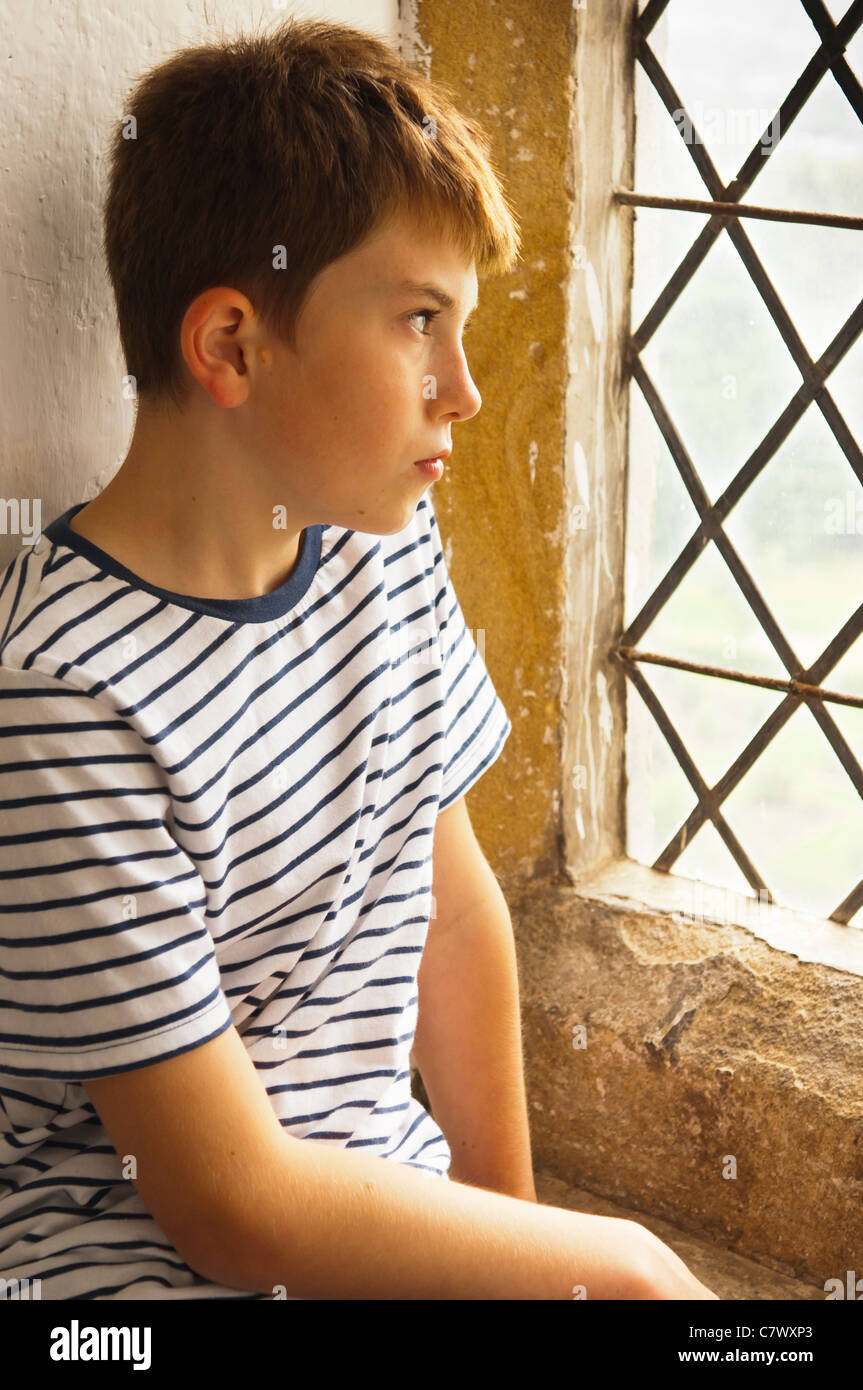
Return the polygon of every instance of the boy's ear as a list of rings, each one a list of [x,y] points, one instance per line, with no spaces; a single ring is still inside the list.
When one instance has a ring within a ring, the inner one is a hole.
[[[180,337],[182,355],[193,376],[217,405],[230,408],[243,404],[249,396],[249,363],[257,348],[257,320],[252,304],[242,292],[231,287],[215,287],[201,293],[189,306],[183,318]]]

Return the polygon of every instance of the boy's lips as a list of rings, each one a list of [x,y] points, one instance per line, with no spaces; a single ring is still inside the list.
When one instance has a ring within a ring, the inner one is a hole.
[[[426,460],[415,461],[414,465],[424,476],[432,481],[438,481],[443,474],[444,468],[443,455],[438,455]]]
[[[414,461],[418,464],[435,462],[435,460],[439,460],[443,461],[450,456],[452,451],[451,447],[445,447],[439,451],[422,459]]]

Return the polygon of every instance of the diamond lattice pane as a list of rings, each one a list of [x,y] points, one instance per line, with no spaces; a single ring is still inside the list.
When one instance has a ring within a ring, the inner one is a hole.
[[[712,787],[719,781],[784,698],[782,694],[762,687],[651,664],[643,667],[658,698],[704,781]]]
[[[855,516],[863,514],[863,490],[817,406],[811,405],[726,519],[724,528],[798,658],[807,667],[812,664],[859,605],[863,592],[863,536],[853,529]],[[833,689],[832,679],[824,682]]]
[[[733,669],[786,680],[788,673],[723,558],[713,542],[709,542],[670,596],[641,638],[638,645],[652,652],[715,667]]]
[[[792,123],[784,129],[747,194],[749,201],[772,207],[797,209],[859,217],[863,211],[863,183],[860,176],[863,163],[863,125],[832,73],[828,69]],[[863,30],[858,30],[846,51],[846,61],[863,76]],[[823,256],[818,256],[819,263],[823,266]]]
[[[813,359],[820,357],[845,323],[851,311],[863,298],[863,234],[859,230],[823,227],[814,225],[748,220],[745,230],[804,347]],[[858,178],[863,188],[863,142],[858,160]]]
[[[771,124],[782,102],[821,42],[801,6],[784,0],[724,0],[720,6],[713,0],[687,0],[669,5],[646,40],[669,77],[687,113],[708,154],[723,181],[730,184],[753,147],[766,135],[764,145],[768,150],[775,144],[776,128]],[[687,134],[685,118],[676,118]]]
[[[641,354],[645,366],[712,502],[717,499],[764,437],[802,382],[774,321],[726,233],[722,233]]]
[[[810,711],[800,706],[721,806],[727,821],[781,905],[825,918],[859,881],[863,867],[863,802]]]

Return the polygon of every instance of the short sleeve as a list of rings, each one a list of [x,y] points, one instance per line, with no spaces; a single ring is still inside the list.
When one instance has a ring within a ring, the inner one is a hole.
[[[214,942],[205,919],[206,889],[195,865],[169,831],[170,797],[162,772],[138,732],[107,703],[40,671],[0,667],[0,1074],[78,1080],[125,1071],[174,1056],[220,1035],[233,1021],[221,984]]]
[[[512,728],[507,712],[495,689],[484,660],[484,631],[478,629],[479,645],[466,625],[461,607],[447,570],[434,511],[427,494],[424,500],[429,510],[429,522],[434,565],[435,609],[445,686],[445,745],[443,778],[438,810],[443,811],[466,793],[500,754]]]

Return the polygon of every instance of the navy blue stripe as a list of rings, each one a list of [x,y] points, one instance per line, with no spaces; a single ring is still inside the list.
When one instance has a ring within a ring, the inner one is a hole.
[[[132,1063],[123,1063],[122,1072],[138,1070],[142,1067],[151,1066],[155,1060],[162,1061],[181,1055],[219,1036],[231,1026],[231,1018],[226,1018],[216,1027],[199,1036],[193,1041],[173,1049],[160,1047],[157,1058],[147,1057]],[[4,1072],[19,1077],[58,1079],[64,1080],[68,1079],[71,1068],[67,1066],[60,1070],[49,1069],[46,1064],[28,1068],[4,1061]],[[88,1065],[85,1070],[76,1073],[88,1079],[117,1074],[117,1064],[99,1069]],[[45,1044],[56,1048],[57,1039],[46,1039]],[[157,1037],[174,1029],[162,1029]],[[136,1030],[121,1030],[128,1036]],[[99,1047],[104,1042],[104,1036],[99,1036]],[[144,1040],[148,1042],[153,1039],[148,1033]],[[92,1046],[87,1052],[95,1050]],[[186,1013],[195,1012],[187,1009]]]

